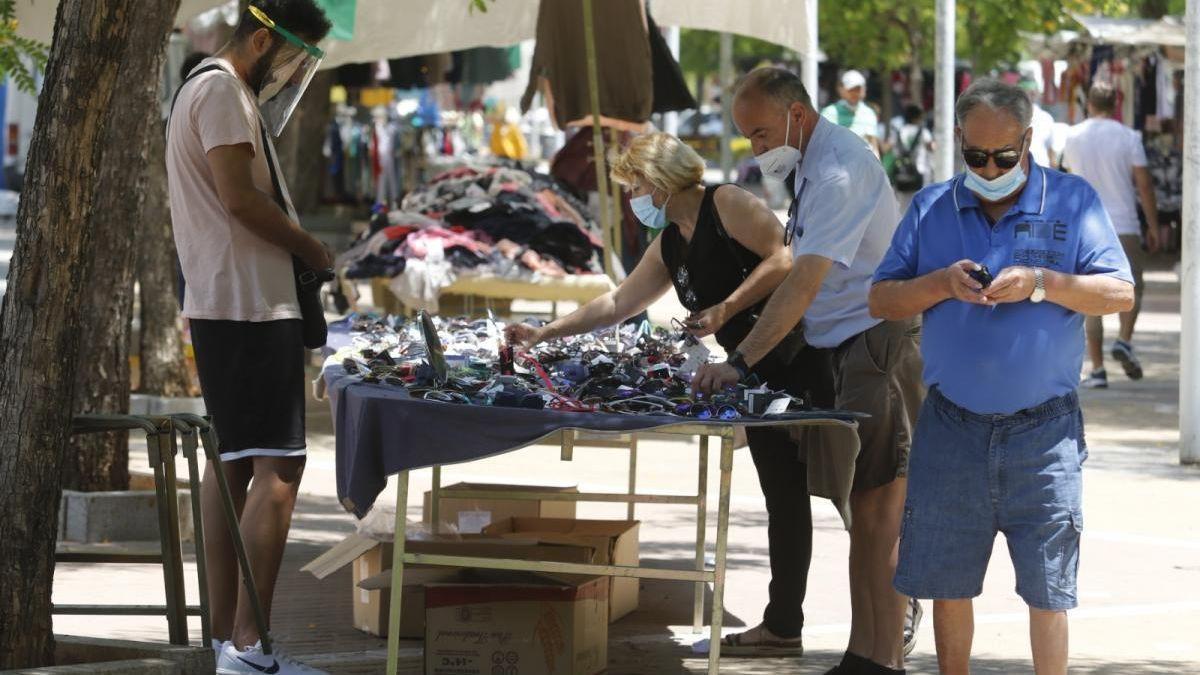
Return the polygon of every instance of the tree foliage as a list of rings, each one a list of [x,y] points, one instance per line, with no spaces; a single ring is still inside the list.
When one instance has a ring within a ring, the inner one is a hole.
[[[680,66],[685,73],[702,75],[719,71],[719,33],[713,31],[683,28],[680,33]],[[763,60],[776,61],[786,58],[790,52],[783,47],[772,43],[735,34],[733,41],[733,58],[735,63],[753,64]]]
[[[957,57],[967,60],[977,72],[1014,62],[1021,57],[1022,33],[1051,34],[1061,30],[1079,28],[1071,13],[1096,14],[1116,17],[1139,16],[1159,16],[1163,13],[1181,14],[1186,0],[971,0],[957,2]],[[819,26],[821,47],[830,58],[849,67],[888,70],[916,65],[930,67],[934,57],[935,5],[934,0],[841,0],[820,3]]]
[[[0,0],[0,78],[11,77],[17,84],[20,89],[30,93],[36,93],[37,87],[35,78],[38,72],[44,72],[49,54],[49,45],[17,35],[18,23],[16,17],[16,0]]]

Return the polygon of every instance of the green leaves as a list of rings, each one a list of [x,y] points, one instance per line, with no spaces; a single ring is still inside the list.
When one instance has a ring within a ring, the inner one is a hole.
[[[476,10],[485,14],[488,10],[488,4],[489,0],[469,0],[469,13],[473,14]],[[496,0],[490,0],[494,4]]]
[[[834,60],[848,67],[890,70],[914,63],[932,67],[935,25],[934,0],[840,0],[820,3],[820,47]],[[1173,13],[1182,13],[1184,0],[958,0],[957,5],[957,55],[970,61],[976,73],[983,73],[992,68],[1015,64],[1021,57],[1024,44],[1022,33],[1045,34],[1078,27],[1070,16],[1072,12],[1118,17],[1134,16],[1147,13],[1154,5]]]
[[[17,34],[18,23],[15,16],[15,0],[0,0],[0,77],[11,77],[21,90],[36,94],[37,88],[35,77],[38,72],[44,71],[48,60],[49,46],[34,40],[22,37]]]
[[[680,34],[680,66],[685,73],[702,75],[719,71],[719,33],[705,30],[683,28]],[[784,47],[753,38],[734,34],[733,43],[733,58],[735,65],[763,61],[775,61],[783,59],[786,51]]]

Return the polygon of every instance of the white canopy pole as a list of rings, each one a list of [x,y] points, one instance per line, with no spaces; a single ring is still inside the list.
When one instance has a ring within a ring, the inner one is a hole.
[[[819,52],[818,33],[818,0],[806,0],[805,4],[806,16],[806,31],[807,37],[802,62],[802,71],[801,75],[802,83],[812,99],[813,106],[819,109],[821,103],[818,90],[819,82],[818,56]]]
[[[680,55],[680,36],[681,32],[679,26],[670,26],[665,29],[664,36],[670,51],[674,59],[678,62]],[[673,135],[678,135],[678,124],[679,116],[678,112],[672,111],[664,114],[663,123],[663,131]]]
[[[721,91],[722,125],[720,157],[721,167],[725,182],[732,182],[733,170],[733,159],[730,145],[732,140],[732,123],[731,116],[733,77],[733,65],[732,61],[733,37],[731,33],[722,32],[719,37],[719,72]]]
[[[954,112],[955,43],[956,15],[955,0],[936,0],[935,63],[934,130],[935,149],[934,166],[934,180],[940,182],[950,179],[954,172],[953,152],[954,148]]]
[[[1200,90],[1200,0],[1188,0],[1186,14],[1186,51],[1185,60],[1184,143],[1181,286],[1180,441],[1180,461],[1183,465],[1200,463],[1200,271],[1197,267],[1197,247],[1200,243]]]

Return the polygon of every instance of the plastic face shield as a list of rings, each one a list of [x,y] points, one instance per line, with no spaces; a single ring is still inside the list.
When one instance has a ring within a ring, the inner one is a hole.
[[[283,38],[287,46],[299,51],[282,63],[274,66],[259,94],[259,108],[266,128],[273,136],[279,137],[320,65],[325,53],[317,47],[307,43],[286,29],[277,24],[258,8],[251,5],[247,8],[257,20]]]

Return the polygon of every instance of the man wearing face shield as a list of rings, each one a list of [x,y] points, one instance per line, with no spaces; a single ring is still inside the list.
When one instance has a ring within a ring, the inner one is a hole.
[[[911,429],[924,393],[920,380],[919,324],[916,320],[884,321],[871,317],[866,303],[872,275],[886,251],[899,218],[896,200],[881,163],[854,132],[819,116],[797,75],[781,68],[760,68],[746,75],[736,87],[732,119],[751,143],[763,173],[781,179],[794,173],[795,195],[784,237],[794,257],[792,269],[771,298],[755,326],[723,363],[702,367],[693,384],[698,391],[717,391],[738,381],[803,319],[807,344],[831,352],[837,407],[870,414],[859,425],[860,447],[851,488],[850,579],[853,616],[849,644],[843,660],[832,672],[843,674],[899,671],[903,668],[905,599],[893,590],[894,554],[900,526]]]
[[[183,314],[188,318],[202,392],[218,436],[223,469],[240,511],[240,527],[262,607],[268,616],[305,459],[305,349],[293,258],[318,271],[332,264],[328,249],[300,227],[275,157],[271,137],[280,134],[323,55],[316,45],[332,27],[314,0],[252,0],[228,44],[193,69],[177,93],[168,126],[167,161],[173,230],[186,285]],[[263,654],[252,607],[242,586],[211,463],[203,479],[202,498],[209,603],[218,673],[317,673],[276,653]]]
[[[1085,180],[1041,166],[1030,159],[1032,104],[1019,87],[982,79],[961,94],[955,109],[965,173],[917,193],[876,273],[869,299],[873,315],[897,321],[923,314],[924,381],[929,388],[915,431],[895,586],[903,594],[933,599],[938,662],[942,673],[967,674],[973,633],[972,597],[979,596],[997,531],[1005,535],[1017,582],[1016,591],[1028,605],[1035,672],[1050,675],[1067,673],[1067,610],[1074,608],[1082,517],[1081,466],[1087,455],[1076,389],[1083,356],[1083,317],[1126,311],[1134,305],[1133,277],[1121,244],[1098,195]]]

